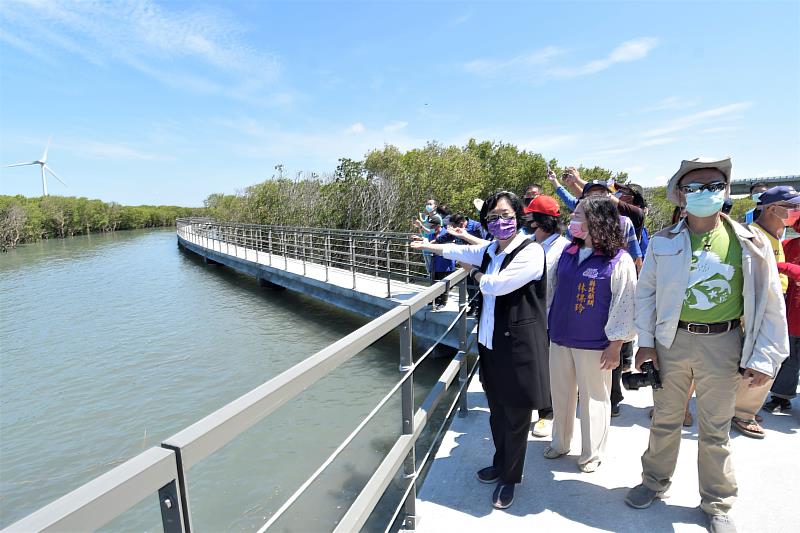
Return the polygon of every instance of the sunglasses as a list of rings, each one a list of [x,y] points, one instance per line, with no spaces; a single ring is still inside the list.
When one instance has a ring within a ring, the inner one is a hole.
[[[695,182],[686,184],[679,186],[679,190],[685,194],[695,193],[701,191],[719,192],[725,190],[727,185],[724,181],[715,181],[707,184],[697,183]]]

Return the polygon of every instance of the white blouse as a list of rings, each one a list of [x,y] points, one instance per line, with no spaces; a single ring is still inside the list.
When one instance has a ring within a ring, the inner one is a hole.
[[[522,287],[532,281],[540,279],[545,268],[545,253],[540,245],[533,242],[520,252],[506,268],[499,271],[506,256],[522,244],[529,237],[519,232],[503,252],[497,253],[497,241],[486,244],[468,246],[453,244],[444,245],[443,254],[445,258],[480,267],[484,254],[487,250],[491,260],[479,283],[483,299],[480,321],[478,342],[487,348],[492,349],[492,341],[494,329],[494,316],[496,297],[508,294]]]

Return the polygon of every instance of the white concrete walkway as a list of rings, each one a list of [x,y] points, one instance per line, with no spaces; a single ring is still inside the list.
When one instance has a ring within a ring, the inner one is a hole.
[[[697,424],[684,430],[678,465],[668,499],[656,502],[649,509],[637,510],[627,507],[623,500],[628,489],[640,482],[641,466],[640,457],[647,445],[649,430],[648,410],[651,403],[651,390],[626,391],[621,416],[613,419],[607,456],[597,473],[585,474],[578,470],[576,460],[580,450],[580,436],[578,422],[571,455],[554,460],[543,459],[542,452],[551,439],[529,437],[523,484],[517,487],[514,505],[505,511],[492,509],[491,496],[494,486],[481,484],[474,477],[478,469],[490,465],[493,451],[485,396],[476,376],[469,388],[469,416],[456,419],[447,433],[417,499],[418,531],[434,533],[500,532],[535,531],[696,532],[705,530],[705,516],[698,508],[700,499],[697,486]],[[792,414],[773,415],[762,412],[767,435],[764,440],[755,440],[732,432],[733,459],[739,486],[739,499],[731,514],[741,532],[800,532],[799,501],[800,475],[800,401],[794,400]]]

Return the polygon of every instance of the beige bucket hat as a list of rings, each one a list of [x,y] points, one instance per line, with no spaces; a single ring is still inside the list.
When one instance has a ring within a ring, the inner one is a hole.
[[[730,185],[732,165],[731,156],[720,160],[699,157],[691,160],[683,160],[678,171],[671,177],[667,185],[667,199],[676,205],[681,205],[677,188],[678,184],[683,176],[694,170],[709,168],[713,168],[720,171],[724,174],[727,185],[726,192],[726,197],[730,195]]]

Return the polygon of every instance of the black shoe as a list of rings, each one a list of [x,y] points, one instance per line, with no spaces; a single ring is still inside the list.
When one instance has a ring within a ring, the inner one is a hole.
[[[492,497],[492,506],[498,509],[506,509],[512,505],[514,498],[515,483],[510,483],[498,482]]]
[[[771,413],[780,413],[785,412],[791,410],[791,402],[786,399],[773,396],[772,399],[763,406],[764,410]]]
[[[619,404],[613,404],[611,407],[611,417],[616,417],[620,415],[620,408]]]
[[[482,483],[491,484],[495,483],[499,480],[499,476],[494,466],[489,466],[478,471],[476,474],[477,479]]]

